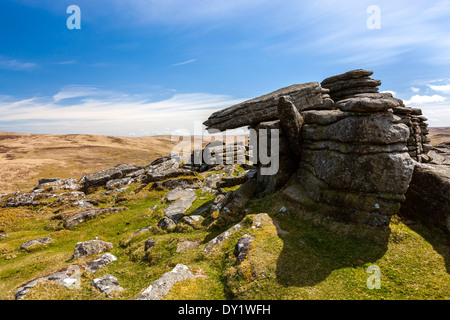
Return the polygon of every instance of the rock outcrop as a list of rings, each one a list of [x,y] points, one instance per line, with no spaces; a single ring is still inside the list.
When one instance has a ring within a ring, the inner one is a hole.
[[[274,165],[273,161],[268,163],[259,149],[253,156],[257,169],[257,179],[262,190],[272,193],[286,186],[285,196],[303,207],[342,221],[364,223],[379,226],[388,224],[392,215],[398,213],[410,183],[416,163],[432,161],[428,153],[431,149],[426,120],[420,109],[409,108],[399,99],[395,98],[389,93],[378,93],[382,81],[371,79],[372,71],[357,69],[325,79],[319,84],[315,82],[285,88],[214,113],[204,124],[210,129],[225,130],[246,126],[257,132],[249,144],[258,150],[265,141],[270,152],[278,153],[278,166],[276,173],[267,174],[267,169]]]

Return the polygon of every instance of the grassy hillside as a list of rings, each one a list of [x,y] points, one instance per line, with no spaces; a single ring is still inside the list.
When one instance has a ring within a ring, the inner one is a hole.
[[[118,299],[134,299],[155,280],[179,263],[188,265],[199,277],[176,284],[166,299],[450,299],[450,250],[446,235],[436,229],[431,230],[416,224],[406,224],[395,216],[388,230],[365,226],[349,226],[319,218],[282,201],[279,193],[260,200],[252,200],[245,209],[251,214],[244,218],[245,227],[227,240],[219,250],[211,255],[205,255],[203,250],[208,241],[240,220],[240,218],[222,227],[204,227],[199,230],[179,228],[172,232],[165,232],[156,227],[131,239],[133,232],[157,223],[164,216],[163,209],[167,204],[162,200],[166,192],[145,189],[133,196],[133,191],[138,185],[132,185],[118,205],[125,206],[129,210],[88,221],[67,231],[52,218],[55,210],[48,206],[42,206],[31,209],[0,209],[1,230],[10,235],[7,241],[0,239],[0,299],[13,299],[15,290],[21,285],[33,279],[47,275],[75,263],[81,264],[94,258],[70,261],[76,243],[96,238],[111,242],[115,245],[111,252],[119,259],[95,273],[96,278],[106,274],[115,276],[125,291],[114,297]],[[106,299],[105,295],[90,285],[93,275],[83,271],[81,290],[70,290],[48,281],[41,283],[30,291],[26,299]],[[250,254],[241,265],[237,266],[234,248],[238,239],[245,233],[253,235],[255,239],[251,246]],[[365,284],[369,276],[366,271],[371,264],[381,268],[381,290],[369,290]],[[26,251],[19,248],[26,240],[50,236],[54,239],[52,243]],[[187,214],[213,199],[214,195],[197,190],[198,198]],[[264,212],[271,217],[261,228],[252,228],[251,216]],[[201,243],[197,249],[177,253],[177,244],[186,240],[197,241]],[[114,206],[114,199],[103,196],[103,189],[90,196],[101,201],[101,206]],[[157,245],[146,253],[144,249],[146,239],[154,239]],[[288,208],[289,214],[278,212],[283,205]],[[157,203],[156,211],[148,210]]]

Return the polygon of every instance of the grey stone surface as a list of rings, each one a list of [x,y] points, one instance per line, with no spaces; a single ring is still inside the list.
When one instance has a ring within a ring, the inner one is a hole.
[[[86,264],[86,270],[91,273],[94,273],[100,269],[113,262],[117,260],[117,257],[109,253],[105,253],[107,254],[104,254],[99,258],[95,260],[91,261]]]
[[[112,243],[103,241],[101,240],[88,240],[90,241],[81,242],[77,243],[73,254],[72,259],[76,259],[90,256],[101,253],[108,250],[112,249],[113,247]]]
[[[91,220],[101,215],[107,214],[110,213],[117,213],[126,210],[126,208],[118,207],[116,208],[112,208],[92,209],[86,210],[71,216],[66,217],[68,218],[63,217],[64,227],[68,229],[72,228],[77,225],[89,220]]]
[[[98,289],[109,297],[112,298],[112,293],[115,292],[119,291],[119,292],[124,290],[118,283],[118,282],[117,278],[109,274],[95,279],[91,282],[91,285]]]
[[[136,300],[159,300],[169,293],[174,284],[181,281],[189,279],[196,277],[195,276],[186,265],[178,264],[173,270],[164,274],[158,279],[149,286]]]
[[[269,94],[247,101],[217,112],[213,113],[204,124],[209,129],[217,129],[223,131],[228,129],[232,129],[255,124],[265,121],[269,121],[278,119],[278,101],[281,96],[285,96],[289,98],[300,111],[310,109],[320,109],[322,105],[321,86],[316,82],[294,85],[289,87],[283,88]]]
[[[26,249],[31,246],[37,244],[43,244],[41,245],[47,244],[53,241],[53,239],[46,237],[47,238],[43,238],[30,240],[26,242],[21,245],[21,249]]]

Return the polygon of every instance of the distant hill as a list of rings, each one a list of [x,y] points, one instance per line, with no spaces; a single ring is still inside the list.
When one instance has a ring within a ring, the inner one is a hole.
[[[170,153],[178,142],[171,141],[171,136],[152,136],[135,138],[81,134],[53,135],[47,134],[30,134],[6,132],[0,132],[0,193],[6,193],[35,186],[38,180],[43,177],[80,178],[86,174],[106,169],[121,163],[128,163],[138,165],[146,165],[157,158]]]
[[[435,128],[430,128],[430,132],[428,136],[431,140],[431,143],[434,145],[439,144],[445,142],[450,142],[450,127],[433,127]]]

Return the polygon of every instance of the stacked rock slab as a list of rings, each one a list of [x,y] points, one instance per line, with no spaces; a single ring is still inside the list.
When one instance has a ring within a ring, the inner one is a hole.
[[[262,122],[278,120],[278,102],[279,98],[284,96],[294,103],[299,110],[323,109],[327,107],[323,105],[322,90],[318,82],[310,82],[312,83],[299,84],[293,85],[254,99],[243,102],[212,114],[204,124],[209,131],[222,131],[247,126],[255,126]],[[324,90],[324,94],[328,93]]]
[[[374,72],[361,69],[353,70],[337,76],[330,77],[322,81],[321,87],[330,90],[329,94],[334,101],[336,102],[340,100],[352,97],[357,94],[364,93],[378,93],[378,89],[377,87],[381,85],[381,81],[370,78],[373,73]]]
[[[304,205],[313,203],[326,215],[345,221],[362,222],[374,225],[383,225],[388,223],[391,215],[397,213],[408,187],[414,167],[414,164],[408,153],[406,142],[409,136],[409,128],[398,119],[390,110],[396,99],[375,99],[360,97],[340,101],[335,105],[340,109],[329,111],[308,111],[303,113],[305,123],[302,129],[303,145],[300,165],[297,180],[303,187],[307,195]]]
[[[395,115],[399,116],[405,124],[409,127],[410,133],[407,143],[408,151],[411,157],[418,162],[423,163],[430,163],[433,159],[428,154],[433,147],[430,143],[430,140],[427,136],[429,132],[428,128],[427,119],[422,113],[422,110],[417,108],[407,108],[400,99],[398,99],[400,106],[393,109]]]
[[[401,100],[395,98],[389,93],[378,93],[381,81],[370,78],[372,71],[359,69],[325,79],[321,86],[316,82],[284,88],[269,94],[214,113],[204,124],[210,129],[226,130],[248,125],[250,129],[256,129],[256,145],[260,150],[261,138],[266,138],[270,150],[270,131],[279,130],[279,171],[274,175],[266,175],[262,172],[268,165],[262,163],[257,155],[258,180],[266,191],[272,192],[281,188],[289,180],[283,193],[295,199],[302,207],[312,209],[318,213],[344,221],[377,225],[387,225],[392,215],[398,213],[410,183],[416,161],[425,162],[428,146],[426,120],[417,109],[406,108]],[[267,136],[260,133],[261,129],[268,129]]]

